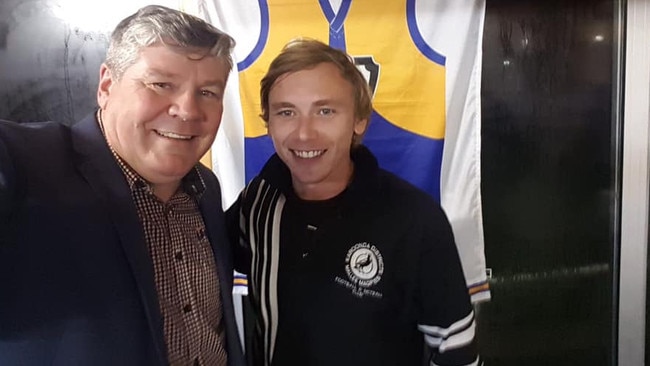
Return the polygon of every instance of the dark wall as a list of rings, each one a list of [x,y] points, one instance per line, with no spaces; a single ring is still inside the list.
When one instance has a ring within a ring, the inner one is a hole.
[[[613,356],[612,273],[615,244],[613,228],[615,217],[610,205],[614,198],[615,163],[613,158],[612,87],[613,23],[615,6],[612,1],[523,0],[511,1],[488,1],[483,43],[482,116],[482,188],[487,262],[493,271],[492,290],[493,300],[479,308],[479,329],[482,353],[488,365],[611,365]]]

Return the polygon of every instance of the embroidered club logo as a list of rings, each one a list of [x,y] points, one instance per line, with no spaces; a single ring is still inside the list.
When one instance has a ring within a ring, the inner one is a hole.
[[[362,287],[369,287],[378,283],[381,279],[384,268],[383,259],[381,254],[375,246],[365,242],[356,244],[348,251],[345,261],[345,269],[349,279],[353,282]]]
[[[337,276],[335,280],[339,284],[351,290],[353,294],[359,297],[368,296],[378,298],[383,298],[382,293],[368,288],[379,283],[384,271],[384,264],[382,255],[376,247],[366,242],[356,244],[349,249],[345,258],[345,270],[348,280]]]

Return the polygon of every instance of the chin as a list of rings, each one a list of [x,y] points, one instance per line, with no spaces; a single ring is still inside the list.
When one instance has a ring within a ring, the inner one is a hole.
[[[156,163],[157,168],[161,171],[168,171],[172,172],[177,171],[189,171],[199,161],[200,157],[195,158],[191,158],[187,156],[175,156],[171,155],[158,160]]]
[[[173,166],[171,165],[161,166],[154,170],[158,176],[167,178],[172,179],[180,179],[186,175],[194,166],[194,165]]]

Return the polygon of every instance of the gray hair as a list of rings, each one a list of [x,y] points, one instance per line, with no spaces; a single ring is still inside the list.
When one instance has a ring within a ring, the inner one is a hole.
[[[107,66],[116,78],[120,79],[126,69],[136,62],[142,49],[159,42],[165,45],[187,53],[196,53],[205,52],[200,58],[210,55],[222,58],[227,62],[228,68],[232,69],[233,64],[231,53],[235,43],[233,38],[199,18],[167,7],[155,5],[149,5],[140,9],[135,13],[121,21],[116,27],[112,34],[105,62]]]

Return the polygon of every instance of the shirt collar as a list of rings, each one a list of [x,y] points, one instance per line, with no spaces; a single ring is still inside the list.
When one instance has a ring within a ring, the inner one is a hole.
[[[149,194],[153,194],[152,185],[131,168],[117,153],[111,145],[106,137],[101,116],[101,109],[97,109],[96,118],[105,140],[113,156],[120,167],[126,179],[128,185],[131,191],[140,190],[146,190]],[[206,188],[204,180],[197,164],[181,179],[181,190],[189,195],[193,197],[200,198]]]

